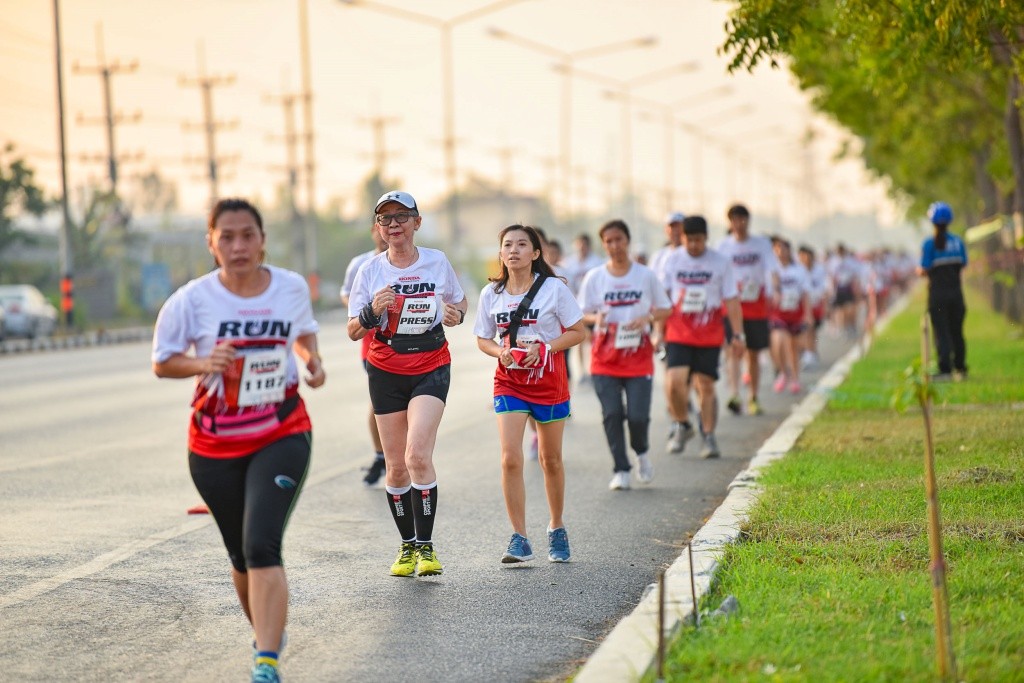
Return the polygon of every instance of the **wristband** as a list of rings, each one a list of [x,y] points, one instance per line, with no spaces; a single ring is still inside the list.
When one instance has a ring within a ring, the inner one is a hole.
[[[465,312],[461,310],[457,309],[460,316],[459,324],[463,324],[465,317]]]
[[[369,330],[379,326],[381,324],[382,316],[376,315],[373,311],[372,302],[367,304],[360,310],[359,319],[360,325],[365,329]]]

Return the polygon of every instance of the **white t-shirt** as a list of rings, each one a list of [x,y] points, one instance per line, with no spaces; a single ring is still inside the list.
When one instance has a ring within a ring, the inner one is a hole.
[[[763,236],[748,235],[747,240],[739,241],[732,235],[726,235],[714,249],[731,260],[733,267],[744,319],[766,319],[768,311],[768,299],[774,292],[773,274],[779,271],[779,264],[772,248],[771,240]]]
[[[172,294],[161,308],[155,328],[152,355],[153,362],[163,362],[177,354],[186,354],[193,348],[196,357],[208,357],[218,342],[230,342],[237,352],[234,363],[222,373],[205,374],[198,377],[192,406],[206,416],[265,415],[298,390],[299,375],[292,347],[298,337],[319,332],[319,326],[313,317],[308,284],[299,274],[273,266],[264,266],[271,274],[270,284],[263,293],[250,297],[241,297],[231,292],[219,281],[219,269],[191,281]],[[220,437],[197,431],[194,420],[190,427],[189,450],[213,457],[236,457],[250,453],[285,434],[309,429],[309,420],[301,403],[279,427],[270,432],[246,431],[226,439],[227,430],[220,430]]]
[[[797,322],[802,319],[804,298],[809,297],[812,291],[812,285],[809,272],[800,262],[793,262],[786,266],[781,266],[779,273],[779,302],[775,317],[784,320]]]
[[[578,254],[573,254],[562,260],[561,266],[568,281],[568,285],[574,294],[578,294],[582,283],[583,277],[591,270],[603,264],[603,258],[592,252],[585,257],[581,259]]]
[[[549,342],[562,335],[565,330],[581,320],[583,314],[573,294],[561,279],[548,277],[541,286],[527,312],[517,333],[517,342]],[[494,390],[496,395],[511,395],[537,404],[552,405],[569,399],[564,352],[550,354],[544,367],[527,369],[506,368],[499,362],[495,373]],[[508,328],[511,315],[518,307],[526,293],[512,295],[506,291],[496,292],[493,284],[488,284],[481,291],[473,332],[477,337],[494,340],[507,347],[508,336],[497,340],[499,333]]]
[[[169,297],[159,313],[154,334],[152,357],[153,362],[163,362],[176,354],[184,354],[194,347],[196,357],[208,357],[218,341],[231,341],[242,354],[252,349],[281,346],[290,351],[287,355],[286,386],[291,387],[298,385],[298,369],[290,350],[297,337],[320,331],[313,316],[308,285],[297,273],[273,266],[264,266],[271,274],[271,283],[264,292],[254,297],[241,297],[231,292],[220,282],[217,270],[189,282]]]
[[[724,340],[723,301],[737,297],[738,292],[732,262],[724,255],[712,249],[707,249],[698,257],[692,257],[684,247],[672,254],[666,264],[665,271],[668,278],[669,297],[673,303],[673,309],[666,323],[666,342],[702,347],[720,346]]]
[[[815,261],[810,269],[809,274],[811,285],[811,292],[810,299],[812,306],[817,306],[825,299],[828,282],[827,274],[823,265],[819,262]]]
[[[581,309],[586,313],[604,313],[604,325],[595,328],[591,354],[591,374],[622,377],[644,376],[653,374],[653,348],[650,342],[650,326],[635,331],[622,329],[621,325],[646,317],[655,309],[668,309],[672,305],[660,281],[651,269],[638,263],[632,263],[629,271],[624,276],[615,276],[603,265],[588,272],[584,278],[578,298]]]
[[[667,245],[655,251],[649,262],[649,267],[654,273],[660,282],[667,281],[664,271],[668,257],[676,250],[683,247]]]
[[[342,286],[340,290],[340,297],[343,299],[350,296],[355,277],[360,267],[367,261],[376,255],[377,251],[375,249],[360,254],[352,258],[346,269]]]
[[[392,310],[385,311],[380,329],[385,336],[397,334],[422,334],[441,324],[445,304],[458,304],[466,298],[454,269],[442,251],[418,246],[419,256],[415,262],[406,268],[395,267],[390,262],[386,251],[372,257],[361,266],[356,274],[349,300],[349,317],[358,317],[362,308],[373,299],[375,293],[385,287],[390,287],[396,294],[396,303]],[[451,361],[446,342],[441,349],[419,353],[398,354],[389,345],[374,338],[370,343],[367,360],[376,367],[395,374],[412,375],[430,372]],[[368,332],[375,335],[375,329]]]

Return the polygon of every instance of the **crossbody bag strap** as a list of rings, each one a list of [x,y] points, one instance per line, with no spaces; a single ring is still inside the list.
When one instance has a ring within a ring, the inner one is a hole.
[[[522,300],[517,308],[510,317],[510,321],[507,331],[510,343],[509,348],[516,348],[518,331],[529,308],[543,283],[548,277],[543,274],[539,274]]]

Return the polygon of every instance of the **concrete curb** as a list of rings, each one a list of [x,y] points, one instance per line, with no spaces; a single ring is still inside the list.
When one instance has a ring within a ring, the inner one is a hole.
[[[61,350],[131,342],[148,341],[152,339],[153,333],[153,326],[137,326],[139,327],[122,328],[107,330],[102,329],[93,331],[62,336],[32,339],[10,339],[0,342],[0,355]]]
[[[762,445],[745,469],[738,474],[729,485],[727,497],[691,539],[694,585],[697,603],[710,591],[721,559],[728,545],[738,540],[749,510],[757,500],[760,488],[757,482],[764,468],[787,454],[804,430],[825,406],[832,391],[844,381],[853,365],[870,348],[871,340],[866,338],[837,361]],[[638,681],[657,665],[658,601],[657,590],[648,590],[636,608],[621,620],[602,642],[573,679],[575,683],[620,683],[624,681]],[[695,611],[690,582],[690,562],[687,553],[682,553],[665,572],[665,637],[669,640],[684,623],[692,622]],[[876,323],[875,336],[882,332],[894,316],[902,312],[909,303],[909,297],[903,297]]]

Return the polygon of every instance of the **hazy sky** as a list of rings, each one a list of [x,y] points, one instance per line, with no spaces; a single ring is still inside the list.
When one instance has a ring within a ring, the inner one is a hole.
[[[508,178],[515,190],[546,193],[555,179],[550,160],[558,155],[561,75],[552,69],[553,59],[487,35],[491,25],[569,53],[640,36],[657,36],[657,46],[578,61],[576,67],[625,82],[689,60],[699,62],[699,69],[632,88],[633,96],[676,106],[676,119],[700,126],[710,138],[735,142],[747,157],[732,163],[719,149],[676,128],[672,138],[677,209],[720,215],[730,200],[743,199],[756,212],[780,212],[796,228],[822,208],[859,213],[877,208],[888,221],[892,210],[879,187],[868,183],[859,163],[831,160],[840,134],[822,119],[814,117],[787,73],[763,68],[752,74],[727,75],[724,57],[716,55],[730,3],[710,0],[526,0],[453,28],[459,178],[474,174],[496,181]],[[196,77],[199,45],[203,45],[207,74],[235,75],[234,84],[213,90],[216,118],[239,121],[238,127],[218,134],[218,150],[239,160],[225,167],[220,193],[269,197],[284,178],[285,150],[283,108],[266,98],[300,88],[297,0],[63,0],[62,7],[69,170],[71,187],[105,179],[106,165],[79,158],[106,152],[105,129],[76,119],[102,115],[101,82],[95,74],[75,73],[73,66],[97,64],[97,27],[101,24],[107,61],[138,62],[136,71],[113,76],[114,109],[128,115],[141,111],[141,121],[116,127],[116,147],[121,154],[144,153],[145,160],[121,165],[127,191],[131,174],[154,167],[178,184],[184,210],[202,212],[209,195],[202,165],[184,159],[206,155],[203,133],[183,130],[183,122],[203,119],[199,89],[179,86],[180,76]],[[444,190],[439,30],[336,0],[309,0],[319,204],[339,197],[347,214],[361,210],[355,188],[372,169],[373,134],[364,119],[378,115],[395,119],[385,129],[390,158],[385,172],[427,204]],[[0,142],[12,141],[32,160],[46,186],[57,190],[56,125],[52,3],[44,0],[5,0],[0,27]],[[579,168],[572,193],[576,202],[604,209],[609,189],[622,187],[622,107],[598,84],[579,76],[573,79],[573,165]],[[663,213],[665,128],[660,119],[645,119],[638,104],[632,118],[634,184],[641,193],[643,212],[659,220]],[[381,0],[377,3],[447,19],[489,4],[489,0]],[[801,142],[810,123],[820,133],[807,156]],[[825,206],[807,202],[808,178],[816,184]],[[728,83],[733,89],[727,96],[693,97]],[[698,162],[703,182],[693,182]]]

